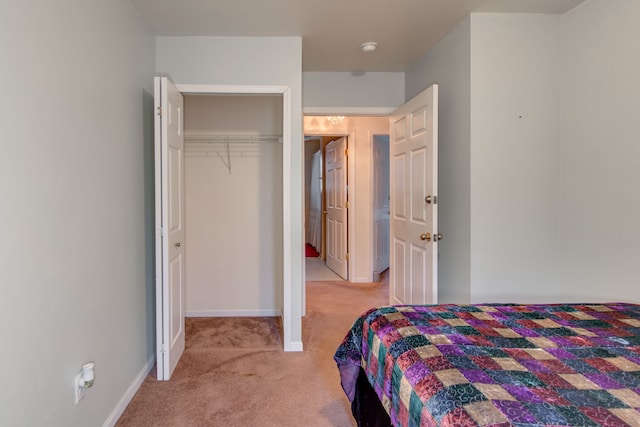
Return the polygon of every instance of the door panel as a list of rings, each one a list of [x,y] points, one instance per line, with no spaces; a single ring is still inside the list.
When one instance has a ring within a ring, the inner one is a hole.
[[[426,118],[427,111],[427,107],[422,107],[416,111],[411,114],[411,134],[414,135],[422,134],[427,132],[427,116]]]
[[[393,205],[392,216],[396,219],[402,221],[406,219],[406,197],[407,195],[404,190],[406,187],[406,153],[400,153],[395,155],[394,154],[392,172],[394,180],[391,186],[392,190],[392,197]]]
[[[422,148],[418,148],[410,152],[411,164],[410,170],[411,188],[414,189],[421,189],[426,181],[427,167],[428,169],[427,160],[428,162],[426,149]],[[414,224],[425,226],[427,221],[427,211],[422,192],[416,191],[412,191],[410,195],[411,199],[411,219]]]
[[[169,166],[168,170],[169,176],[169,183],[170,187],[169,192],[170,201],[169,206],[170,211],[169,214],[169,232],[172,233],[180,232],[182,225],[182,207],[180,201],[182,194],[182,190],[183,184],[182,179],[183,173],[182,162],[183,162],[181,149],[173,146],[169,146]]]
[[[183,162],[184,148],[183,125],[183,97],[174,85],[166,78],[157,77],[154,82],[155,90],[155,157],[156,185],[156,224],[158,228],[156,243],[156,328],[157,350],[157,379],[162,380],[169,380],[184,350],[185,344],[184,315],[185,302],[184,263],[184,199]]]
[[[344,279],[348,281],[347,242],[347,165],[346,157],[347,139],[343,137],[326,145],[325,150],[326,161],[325,167],[326,200],[327,240],[326,244],[327,248],[326,265]]]
[[[389,281],[395,284],[391,293],[396,301],[406,301],[405,292],[406,284],[405,275],[406,271],[405,267],[406,259],[406,242],[395,237],[394,240],[393,247],[391,251],[394,255],[392,258],[393,263],[391,266],[391,280]]]
[[[170,331],[169,336],[170,336],[172,348],[180,338],[183,332],[183,312],[181,302],[183,298],[182,292],[183,286],[183,268],[182,255],[180,254],[170,261],[170,287],[171,291],[170,296],[171,312]]]
[[[410,286],[411,298],[412,304],[420,304],[424,297],[425,290],[426,272],[428,269],[427,260],[428,256],[427,249],[424,247],[412,244],[411,247],[411,259],[410,276],[411,274]]]
[[[391,266],[394,270],[390,276],[391,304],[428,304],[437,303],[437,211],[437,127],[437,104],[438,86],[434,85],[394,111],[390,119],[391,137],[391,233]],[[425,197],[432,196],[433,203],[427,203]]]

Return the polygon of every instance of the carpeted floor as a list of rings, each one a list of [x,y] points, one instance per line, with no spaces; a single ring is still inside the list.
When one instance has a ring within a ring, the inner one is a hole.
[[[309,257],[305,259],[305,276],[307,281],[321,281],[325,282],[330,281],[342,281],[344,280],[333,271],[327,267],[325,261],[318,257]]]
[[[239,318],[187,319],[186,332],[186,349],[170,381],[162,382],[155,381],[155,371],[151,372],[118,422],[116,426],[226,426],[286,427],[313,426],[353,427],[355,423],[351,417],[349,403],[341,389],[338,372],[333,359],[333,353],[357,316],[370,307],[388,304],[388,282],[384,279],[382,283],[366,284],[353,284],[346,282],[307,282],[307,314],[303,320],[304,353],[283,353],[280,332],[280,318]]]

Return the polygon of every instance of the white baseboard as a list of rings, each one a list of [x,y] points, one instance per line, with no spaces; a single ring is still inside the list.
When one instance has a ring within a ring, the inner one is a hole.
[[[258,309],[254,310],[203,310],[185,311],[185,317],[282,317],[282,311],[277,309]]]
[[[294,341],[289,343],[285,343],[284,350],[286,352],[302,352],[303,350],[303,345],[302,341]]]
[[[113,427],[121,416],[144,381],[146,377],[153,367],[155,360],[155,355],[152,355],[148,360],[120,400],[107,419],[104,423],[102,427]]]

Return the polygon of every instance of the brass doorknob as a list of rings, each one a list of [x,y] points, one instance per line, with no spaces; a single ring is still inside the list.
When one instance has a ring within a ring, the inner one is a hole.
[[[438,241],[443,239],[443,235],[439,233],[436,234],[435,233],[433,237],[434,241]]]
[[[180,247],[181,245],[180,241],[179,243],[178,241],[176,244],[175,242],[175,247]]]
[[[420,239],[424,241],[424,240],[429,241],[431,241],[431,233],[424,233],[420,235]]]

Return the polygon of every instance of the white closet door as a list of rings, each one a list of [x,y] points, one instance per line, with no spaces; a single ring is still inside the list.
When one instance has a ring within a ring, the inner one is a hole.
[[[184,235],[184,174],[183,97],[171,81],[164,77],[156,77],[154,82],[155,90],[155,140],[156,200],[156,223],[158,227],[156,241],[156,323],[157,348],[157,380],[169,380],[185,348]]]

